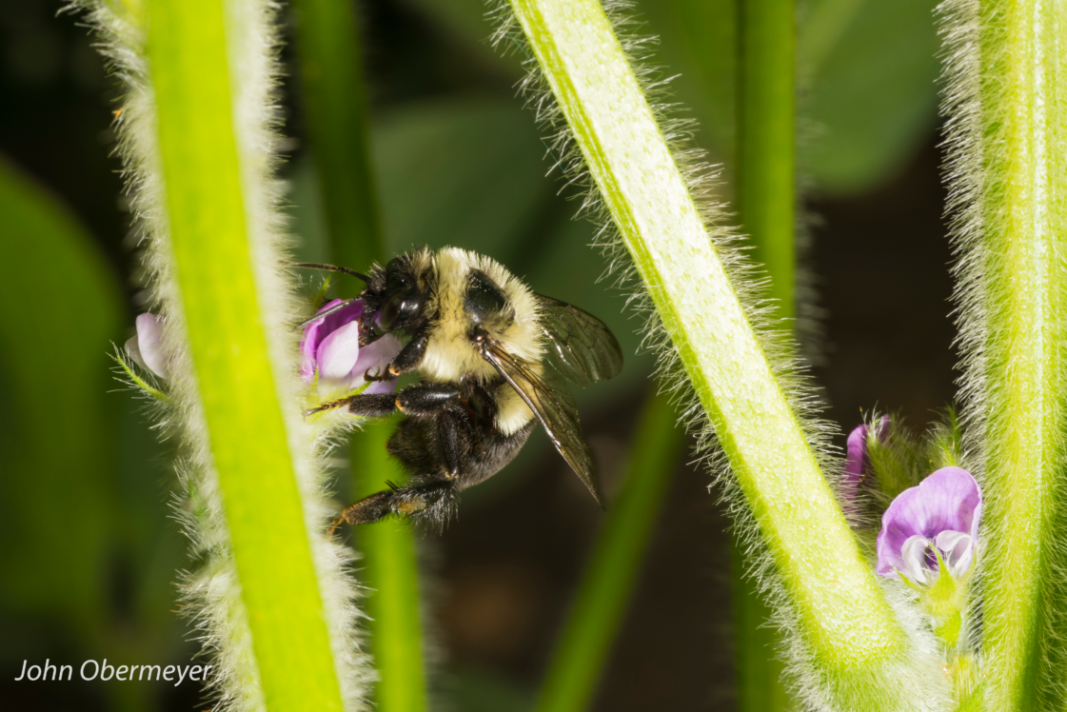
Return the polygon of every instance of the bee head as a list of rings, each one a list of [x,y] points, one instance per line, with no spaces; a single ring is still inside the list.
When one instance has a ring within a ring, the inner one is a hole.
[[[403,332],[410,333],[415,331],[427,320],[424,315],[433,276],[428,253],[424,250],[417,250],[391,259],[384,268],[376,267],[372,272],[370,281],[363,295],[366,308],[363,324],[379,333]]]

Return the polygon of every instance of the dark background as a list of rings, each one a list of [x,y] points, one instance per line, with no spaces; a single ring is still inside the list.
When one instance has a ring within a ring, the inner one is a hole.
[[[847,431],[872,407],[898,411],[915,427],[923,427],[954,396],[950,284],[936,112],[936,48],[930,2],[867,0],[823,50],[821,64],[805,68],[800,129],[811,239],[808,263],[818,287],[824,357],[814,373],[830,404],[828,416]],[[361,4],[373,122],[373,141],[387,237],[398,250],[411,243],[454,244],[494,254],[542,291],[586,307],[609,321],[632,354],[637,322],[619,315],[624,296],[594,282],[604,266],[586,244],[594,227],[570,219],[577,205],[549,169],[539,131],[515,94],[516,61],[500,58],[482,39],[491,31],[476,5],[462,0],[377,0]],[[516,709],[535,691],[602,514],[541,436],[512,467],[465,498],[458,522],[424,547],[433,590],[432,620],[442,658],[437,692],[458,710]],[[111,393],[105,403],[117,450],[111,487],[118,515],[138,524],[100,543],[102,604],[95,625],[78,625],[62,602],[33,605],[19,591],[34,569],[5,561],[0,603],[0,696],[8,710],[202,709],[198,689],[143,683],[14,683],[24,659],[78,664],[89,658],[138,663],[187,663],[195,650],[184,622],[172,613],[174,571],[185,563],[183,542],[165,504],[172,485],[165,444],[158,444],[127,393]],[[107,261],[128,302],[127,325],[137,312],[136,253],[131,246],[111,123],[120,88],[108,75],[78,14],[60,13],[58,0],[4,0],[0,5],[0,152],[77,217]],[[686,466],[682,457],[595,705],[600,710],[729,709],[732,701],[729,527],[705,471]],[[691,2],[650,0],[636,4],[643,31],[662,35],[652,61],[681,76],[673,90],[702,122],[695,140],[729,168],[732,151],[732,4],[710,1],[703,26],[684,13]],[[608,496],[616,486],[636,414],[648,388],[649,357],[631,359],[624,377],[582,397],[583,422],[599,461]],[[321,217],[296,82],[287,80],[284,101],[294,228],[308,256],[322,250]],[[38,567],[62,566],[62,558],[40,550],[33,531],[7,525],[0,548],[28,551]],[[2,479],[4,506],[18,508],[28,473],[5,470]],[[53,490],[57,518],[41,526],[64,528],[65,490]],[[4,397],[0,415],[17,418],[17,404]],[[78,531],[67,531],[71,557],[79,554]],[[0,214],[0,240],[21,239],[5,230]],[[52,289],[42,267],[41,290]]]

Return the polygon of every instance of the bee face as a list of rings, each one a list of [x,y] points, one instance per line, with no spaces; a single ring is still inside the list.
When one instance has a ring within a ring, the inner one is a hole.
[[[394,258],[382,269],[375,269],[363,297],[367,309],[364,324],[366,329],[380,334],[394,332],[413,333],[425,326],[430,305],[434,279],[431,256],[427,250],[417,250]]]

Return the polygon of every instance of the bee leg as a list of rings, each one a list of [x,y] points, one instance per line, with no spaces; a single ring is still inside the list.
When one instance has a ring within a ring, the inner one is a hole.
[[[415,384],[396,393],[396,406],[401,412],[414,417],[423,417],[432,416],[461,406],[460,398],[461,394],[460,388],[456,384],[448,383]]]
[[[344,399],[350,412],[355,415],[370,417],[379,417],[392,414],[396,408],[396,397],[392,394],[360,394]]]
[[[454,478],[461,474],[463,461],[470,450],[475,435],[469,409],[463,400],[460,388],[456,384],[442,383],[438,384],[421,384],[409,387],[397,394],[397,408],[406,415],[415,418],[433,418],[436,427],[438,445],[446,476]]]
[[[364,380],[369,383],[379,382],[389,380],[394,380],[394,377],[388,373],[386,369],[382,368],[377,368],[372,371],[371,368],[364,372]]]
[[[429,341],[429,334],[424,332],[415,336],[395,355],[388,368],[388,372],[392,378],[414,371],[421,363],[425,355]]]
[[[307,417],[317,413],[342,407],[347,407],[352,414],[370,417],[379,417],[391,414],[396,410],[396,397],[391,394],[358,394],[337,400],[324,403],[312,409],[306,410],[303,416]]]
[[[464,463],[469,460],[469,454],[472,450],[476,435],[468,414],[460,409],[455,409],[442,413],[437,420],[437,437],[446,476],[450,478],[457,478],[464,473]]]
[[[396,490],[386,490],[366,497],[344,508],[339,516],[334,519],[329,530],[331,536],[341,524],[346,523],[355,525],[375,522],[393,513],[393,502]]]
[[[458,489],[454,481],[446,479],[428,478],[413,485],[386,490],[369,496],[345,508],[332,524],[330,534],[343,523],[356,525],[376,522],[392,514],[401,515],[416,521],[428,521],[440,530],[454,514],[458,500]]]

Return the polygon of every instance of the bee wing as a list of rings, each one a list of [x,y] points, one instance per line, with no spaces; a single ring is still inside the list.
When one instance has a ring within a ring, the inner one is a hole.
[[[576,404],[566,384],[560,379],[550,374],[543,376],[535,372],[528,363],[509,354],[495,342],[489,342],[487,348],[482,349],[482,355],[516,391],[533,412],[544,427],[554,446],[591,492],[598,503],[602,505],[592,454],[582,432]]]
[[[565,302],[538,294],[537,298],[541,315],[541,326],[545,337],[546,359],[553,368],[566,379],[585,388],[591,382],[608,379],[617,375],[623,366],[623,356],[618,342],[606,325],[594,316]]]

